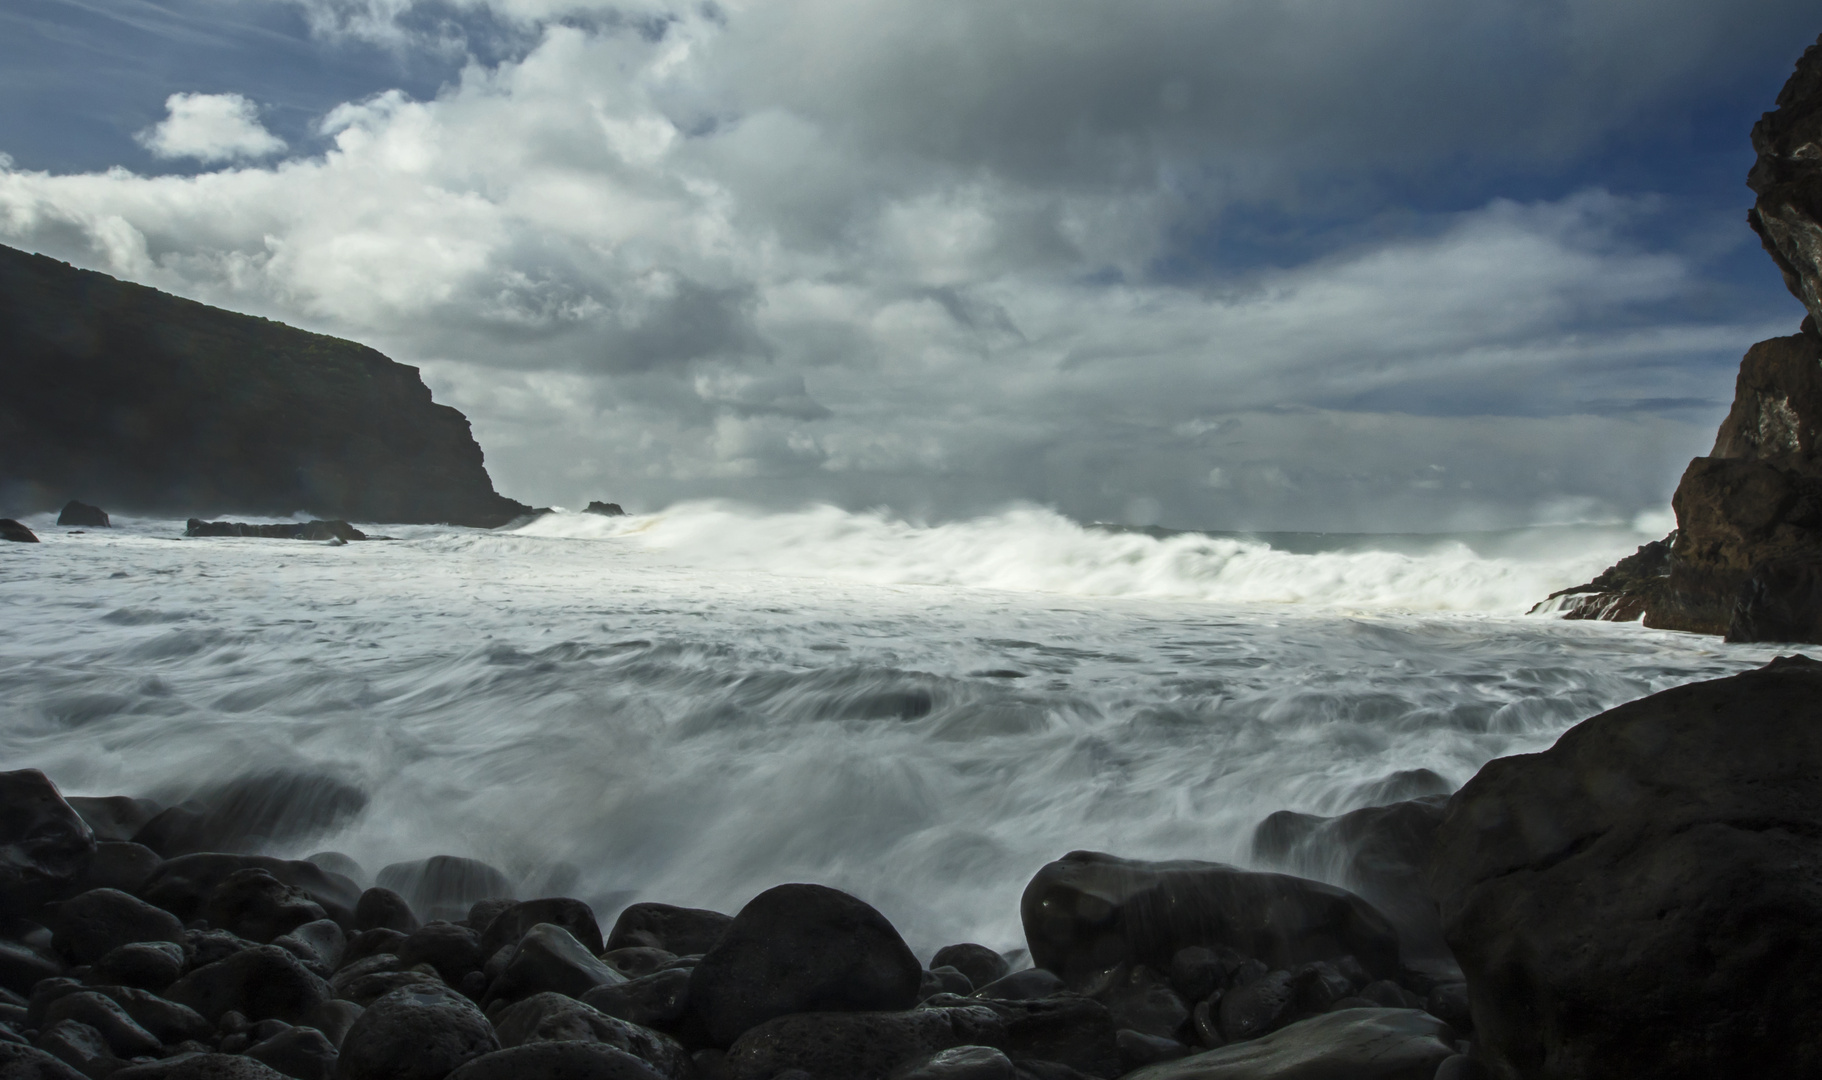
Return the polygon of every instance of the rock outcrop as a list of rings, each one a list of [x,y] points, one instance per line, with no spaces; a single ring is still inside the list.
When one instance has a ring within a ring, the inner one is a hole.
[[[0,247],[0,413],[0,506],[28,512],[55,509],[72,490],[108,505],[156,513],[212,509],[281,516],[306,510],[323,516],[370,521],[498,526],[531,509],[495,493],[464,415],[434,401],[416,371],[359,344],[208,306],[15,249]]]
[[[1794,294],[1810,311],[1798,334],[1753,345],[1741,364],[1733,407],[1709,456],[1692,460],[1673,498],[1678,527],[1666,540],[1646,546],[1588,584],[1562,591],[1545,602],[1570,618],[1624,620],[1640,618],[1650,627],[1727,635],[1730,641],[1822,641],[1822,606],[1791,602],[1809,582],[1809,599],[1822,600],[1822,335],[1822,81],[1821,39],[1803,55],[1772,111],[1764,115],[1751,132],[1757,159],[1747,183],[1758,197],[1748,219]]]
[[[1725,1076],[1822,1075],[1822,884],[1822,720],[1814,706],[1822,692],[1822,664],[1795,656],[1738,676],[1678,687],[1600,714],[1571,729],[1548,751],[1493,760],[1452,799],[1437,835],[1429,876],[1446,937],[1466,975],[1476,1057],[1500,1080],[1558,1077],[1648,1076],[1663,1080]]]

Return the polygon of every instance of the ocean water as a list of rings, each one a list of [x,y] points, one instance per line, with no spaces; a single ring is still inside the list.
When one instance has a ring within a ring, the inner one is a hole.
[[[1073,849],[1248,863],[1253,826],[1280,808],[1328,814],[1462,784],[1491,757],[1540,750],[1582,718],[1653,691],[1762,664],[1780,650],[1621,624],[1574,623],[1524,613],[1549,591],[1583,581],[1652,536],[1621,527],[1541,529],[1451,537],[1221,536],[1088,528],[1036,507],[934,527],[826,508],[779,514],[700,502],[624,519],[561,512],[500,533],[444,527],[383,527],[396,540],[336,546],[298,541],[181,538],[182,522],[134,519],[78,534],[32,518],[42,545],[0,544],[0,764],[44,769],[69,795],[136,794],[171,802],[240,778],[359,791],[365,807],[266,846],[275,855],[341,850],[367,868],[443,852],[483,859],[535,891],[556,886],[593,904],[604,923],[633,899],[730,910],[774,883],[814,880],[855,892],[889,915],[921,956],[953,940],[1019,947],[1018,894],[1040,865]]]

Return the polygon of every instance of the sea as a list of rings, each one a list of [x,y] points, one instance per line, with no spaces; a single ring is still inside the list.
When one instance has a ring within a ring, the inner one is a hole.
[[[451,853],[499,866],[529,895],[553,889],[588,900],[605,926],[627,902],[646,900],[729,911],[782,882],[822,882],[862,897],[889,917],[921,956],[958,940],[1020,948],[1019,894],[1040,866],[1073,850],[1254,865],[1252,832],[1264,816],[1285,809],[1325,815],[1459,787],[1492,757],[1541,751],[1577,721],[1652,692],[1761,665],[1784,649],[1526,612],[1550,591],[1583,582],[1663,529],[1580,525],[1450,535],[1216,534],[1085,525],[1038,506],[937,525],[819,506],[787,513],[695,501],[625,518],[560,512],[497,531],[431,526],[362,526],[392,539],[350,543],[183,537],[183,521],[117,518],[112,529],[70,530],[30,517],[42,544],[0,544],[0,767],[43,769],[68,795],[141,795],[168,805],[240,782],[294,800],[299,792],[337,792],[334,807],[296,807],[311,826],[260,842],[273,855],[347,854],[369,879],[388,863]]]

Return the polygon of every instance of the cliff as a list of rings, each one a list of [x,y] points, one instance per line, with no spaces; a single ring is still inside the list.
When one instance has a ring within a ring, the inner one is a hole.
[[[1641,617],[1649,627],[1721,634],[1732,640],[1822,641],[1822,335],[1817,332],[1822,319],[1822,44],[1808,48],[1771,111],[1756,124],[1751,135],[1757,158],[1747,180],[1757,199],[1747,218],[1791,290],[1810,312],[1798,334],[1754,344],[1741,363],[1733,406],[1709,455],[1691,460],[1672,499],[1678,527],[1665,541],[1646,546],[1589,583],[1550,597],[1571,618],[1623,620]]]
[[[6,247],[0,247],[0,504],[17,512],[54,508],[72,495],[118,509],[191,513],[229,511],[285,515],[300,511],[357,520],[498,526],[530,509],[495,493],[467,420],[458,410],[435,403],[417,371],[358,344],[219,309]]]

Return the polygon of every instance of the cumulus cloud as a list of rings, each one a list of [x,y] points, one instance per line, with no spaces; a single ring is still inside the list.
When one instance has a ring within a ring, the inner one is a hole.
[[[1739,29],[1703,4],[1674,0],[1682,21],[1652,5],[1653,49],[1629,48],[1646,6],[1570,0],[1563,23],[1540,26],[1517,0],[1440,18],[1442,0],[1389,0],[1368,17],[1350,5],[1217,5],[855,0],[792,0],[687,8],[500,0],[490,5],[310,2],[324,32],[444,49],[481,13],[525,42],[508,60],[471,64],[433,100],[391,92],[338,106],[319,122],[320,153],[189,176],[54,175],[0,167],[0,238],[212,302],[362,339],[423,368],[438,396],[470,413],[501,488],[536,503],[607,497],[645,507],[700,494],[782,503],[819,498],[941,516],[1034,499],[1087,518],[1154,517],[1168,524],[1395,528],[1469,515],[1484,523],[1524,521],[1563,505],[1627,517],[1665,497],[1682,459],[1702,451],[1731,383],[1725,359],[1774,327],[1690,316],[1708,287],[1691,257],[1642,228],[1671,212],[1656,199],[1590,187],[1564,198],[1479,200],[1270,260],[1236,261],[1221,244],[1219,221],[1275,200],[1321,217],[1388,175],[1567,153],[1623,121],[1636,101],[1697,86],[1705,57]],[[243,97],[177,95],[171,102],[172,153],[254,156],[282,149]],[[259,138],[183,135],[203,100]]]
[[[166,100],[167,118],[136,136],[137,140],[156,156],[163,158],[193,158],[206,163],[266,157],[286,149],[286,143],[265,129],[259,121],[259,108],[254,102],[239,94],[175,93]]]

